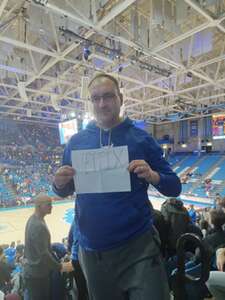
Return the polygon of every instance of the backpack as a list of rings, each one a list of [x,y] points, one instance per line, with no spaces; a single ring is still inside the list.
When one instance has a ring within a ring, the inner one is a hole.
[[[153,220],[153,224],[157,230],[158,231],[161,242],[161,246],[160,247],[162,256],[165,257],[166,253],[167,246],[168,242],[168,227],[167,223],[164,218],[164,217],[160,211],[155,209],[153,209],[152,212]]]
[[[188,225],[190,221],[189,215],[187,210],[184,206],[182,201],[181,200],[173,199],[174,198],[166,200],[162,205],[161,210],[161,211],[165,221],[167,222],[168,228],[168,248],[171,250],[175,250],[177,241],[181,235],[187,232],[188,232]]]

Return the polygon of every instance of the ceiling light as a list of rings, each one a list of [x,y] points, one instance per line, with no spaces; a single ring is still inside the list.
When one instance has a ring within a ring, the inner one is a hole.
[[[187,147],[187,143],[186,145],[185,143],[181,145],[182,148],[186,148]]]

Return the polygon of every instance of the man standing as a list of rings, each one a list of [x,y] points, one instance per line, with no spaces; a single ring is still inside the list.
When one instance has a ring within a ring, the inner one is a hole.
[[[153,228],[151,212],[148,202],[147,190],[150,183],[159,191],[166,196],[175,197],[179,195],[181,190],[180,181],[163,157],[161,149],[154,140],[144,131],[135,127],[129,118],[121,119],[119,115],[121,106],[123,101],[117,80],[112,75],[100,74],[93,78],[89,85],[89,90],[96,122],[90,122],[86,129],[73,136],[65,148],[63,159],[63,166],[56,171],[53,187],[58,196],[64,197],[73,194],[75,190],[73,179],[77,168],[71,168],[71,155],[73,150],[99,149],[100,148],[109,149],[110,147],[127,146],[130,164],[126,167],[130,173],[131,191],[125,192],[93,193],[78,194],[76,201],[76,220],[78,229],[79,251],[79,259],[86,278],[89,291],[94,300],[121,300],[125,298],[131,300],[169,300],[169,293],[167,281],[160,255],[158,237]],[[85,184],[92,185],[91,181]]]
[[[57,271],[68,272],[72,270],[70,263],[65,263],[61,264],[54,258],[51,252],[51,248],[50,233],[44,219],[46,215],[51,213],[52,209],[52,199],[48,196],[43,194],[39,194],[34,201],[35,205],[35,213],[31,216],[27,222],[25,232],[25,244],[24,255],[25,259],[24,270],[24,276],[26,288],[28,289],[29,299],[32,300],[50,300],[50,295],[49,293],[50,289],[50,271],[55,270]]]

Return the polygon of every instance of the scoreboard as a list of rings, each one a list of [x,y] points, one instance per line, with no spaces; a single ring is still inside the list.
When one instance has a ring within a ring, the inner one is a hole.
[[[225,139],[225,114],[216,114],[212,116],[212,133],[213,139]]]
[[[73,135],[78,132],[77,120],[75,119],[67,121],[63,122],[62,122],[58,124],[59,128],[60,142],[62,144],[66,144]]]

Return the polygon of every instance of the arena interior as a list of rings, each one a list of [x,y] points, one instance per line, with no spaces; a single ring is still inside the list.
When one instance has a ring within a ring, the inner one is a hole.
[[[22,259],[16,259],[16,251],[7,256],[11,243],[15,241],[14,250],[17,244],[23,244],[25,225],[34,208],[34,199],[40,193],[45,193],[54,198],[52,214],[45,218],[51,234],[52,242],[65,243],[74,215],[74,195],[63,200],[52,191],[52,182],[56,171],[61,165],[64,147],[71,136],[85,128],[88,122],[93,119],[92,106],[89,98],[88,83],[97,71],[109,74],[117,79],[124,99],[120,117],[128,117],[134,121],[135,126],[146,131],[157,140],[163,150],[163,155],[182,181],[182,191],[179,198],[189,212],[191,204],[197,215],[193,225],[202,230],[200,223],[213,208],[225,208],[225,30],[225,0],[104,0],[0,0],[0,244],[8,259],[8,263],[13,265],[12,278],[16,274],[15,269],[22,269]],[[148,191],[149,198],[155,209],[160,210],[161,206],[168,198],[162,195],[151,185]],[[178,298],[171,289],[171,299],[213,299],[209,291],[202,291],[198,297]],[[11,278],[4,295],[12,292],[14,284]],[[19,299],[29,299],[18,289]],[[76,294],[64,299],[78,299]]]

